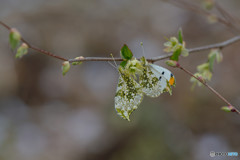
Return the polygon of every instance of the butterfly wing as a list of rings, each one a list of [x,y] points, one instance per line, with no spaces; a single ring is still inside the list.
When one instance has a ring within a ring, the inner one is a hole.
[[[151,67],[149,65],[145,65],[146,63],[146,61],[143,61],[143,71],[141,75],[139,77],[139,83],[142,88],[142,90],[147,96],[154,97],[158,97],[163,91],[161,82],[153,71]]]
[[[119,80],[115,97],[115,108],[118,113],[121,117],[130,121],[129,117],[132,112],[136,109],[141,102],[143,98],[143,94],[141,86],[130,76],[124,75],[125,74],[120,74]]]
[[[158,79],[160,82],[161,87],[160,87],[162,92],[168,91],[171,95],[172,88],[170,87],[175,86],[175,78],[171,72],[168,69],[158,66],[159,65],[149,64],[150,69],[153,73]]]

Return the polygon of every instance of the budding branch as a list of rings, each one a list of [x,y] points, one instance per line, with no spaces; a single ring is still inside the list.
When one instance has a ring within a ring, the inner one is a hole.
[[[21,40],[22,42],[27,44],[29,48],[38,52],[46,55],[63,61],[67,61],[71,63],[75,62],[88,61],[123,61],[123,59],[121,58],[114,58],[114,59],[111,57],[80,57],[77,59],[67,59],[56,55],[51,52],[41,49],[32,45],[24,39],[21,36]],[[219,48],[221,49],[227,46],[236,42],[240,41],[240,36],[235,36],[235,37],[219,43],[193,48],[188,49],[189,54],[190,53],[193,53],[206,50],[217,48]],[[229,102],[215,90],[204,81],[201,79],[195,76],[189,71],[185,69],[179,64],[176,67],[182,70],[186,73],[192,77],[193,77],[196,79],[209,89],[216,95],[226,103],[227,103],[229,107],[232,107],[232,112],[237,112],[235,113],[240,114],[240,111],[237,109]],[[151,58],[147,58],[146,60],[153,63],[154,62],[169,58],[172,56],[172,53],[168,53],[168,54]],[[7,29],[10,32],[12,28],[10,27],[6,24],[1,21],[0,20],[0,25]]]

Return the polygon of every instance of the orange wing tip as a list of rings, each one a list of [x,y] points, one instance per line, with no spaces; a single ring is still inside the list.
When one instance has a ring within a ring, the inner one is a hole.
[[[173,77],[171,77],[169,81],[169,83],[171,86],[174,85],[175,81],[175,78]]]

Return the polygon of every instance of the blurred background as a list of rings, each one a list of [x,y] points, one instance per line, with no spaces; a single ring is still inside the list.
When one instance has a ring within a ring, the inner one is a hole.
[[[178,69],[168,68],[163,61],[155,63],[171,70],[175,76],[177,83],[172,96],[166,93],[157,98],[145,97],[138,109],[131,116],[131,122],[121,119],[116,113],[114,106],[114,99],[118,78],[118,71],[106,62],[85,62],[79,66],[72,66],[66,76],[61,76],[61,61],[30,50],[29,54],[20,59],[15,59],[8,43],[8,31],[0,26],[0,160],[7,160],[123,160],[127,159],[136,160],[189,160],[227,159],[227,157],[216,157],[212,159],[209,155],[210,151],[221,152],[231,151],[240,152],[240,117],[232,113],[225,113],[219,109],[226,104],[204,87],[197,87],[191,92],[190,77]],[[26,40],[32,44],[66,58],[73,58],[78,56],[95,57],[109,57],[111,52],[115,57],[119,57],[119,51],[124,43],[128,44],[136,57],[141,57],[143,53],[139,42],[143,42],[146,56],[150,58],[155,56],[164,55],[163,48],[165,37],[176,36],[178,29],[182,27],[187,48],[191,48],[220,42],[236,36],[238,33],[220,23],[211,21],[204,15],[172,4],[166,1],[154,0],[140,0],[136,1],[122,0],[93,0],[89,1],[77,0],[0,0],[0,19],[7,24],[18,29]],[[222,64],[215,64],[213,78],[209,84],[235,105],[239,108],[240,100],[239,74],[240,62],[239,53],[240,47],[239,42],[222,49],[224,57]],[[192,72],[196,72],[196,66],[203,63],[207,60],[208,51],[191,54],[188,58],[181,58],[181,64]],[[218,0],[219,4],[227,11],[237,18],[240,14],[240,0]],[[189,1],[202,8],[202,1]]]

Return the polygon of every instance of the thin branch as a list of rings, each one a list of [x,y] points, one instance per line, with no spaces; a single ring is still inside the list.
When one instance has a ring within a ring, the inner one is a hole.
[[[200,7],[196,5],[191,2],[187,2],[183,0],[168,0],[168,2],[172,3],[172,4],[184,9],[190,10],[190,11],[201,14],[207,16],[214,16],[216,18],[217,22],[219,22],[226,26],[227,27],[231,29],[231,30],[234,34],[239,33],[239,28],[237,28],[233,25],[223,18],[218,16],[215,14],[203,9],[203,8]]]
[[[192,77],[193,77],[200,82],[209,89],[222,100],[230,107],[232,108],[232,112],[235,112],[240,115],[240,111],[236,108],[227,100],[220,94],[214,89],[210,86],[202,79],[198,77],[197,77],[191,73],[191,72],[184,68],[178,63],[176,67],[180,69]]]
[[[63,61],[69,61],[70,63],[74,62],[85,61],[123,61],[123,59],[121,58],[117,58],[113,59],[112,57],[81,57],[78,59],[68,59],[58,56],[57,56],[50,52],[35,47],[25,40],[26,39],[21,38],[21,41],[27,44],[29,48],[54,58],[56,58]],[[213,44],[195,48],[188,49],[189,53],[192,53],[205,50],[216,48],[222,48],[227,46],[238,41],[240,41],[240,36],[236,36],[236,37],[230,39],[222,42],[220,43]],[[226,100],[226,99],[210,86],[203,80],[195,76],[189,71],[185,69],[181,66],[178,64],[176,67],[182,70],[189,75],[195,78],[196,79],[209,89],[222,100],[230,107],[232,107],[231,111],[240,114],[240,111],[234,107],[233,106],[230,102]],[[150,62],[155,62],[160,60],[169,58],[172,54],[173,53],[168,53],[168,54],[161,56],[150,58],[146,60]],[[1,25],[7,29],[11,32],[11,27],[0,21],[0,25]]]
[[[237,25],[236,23],[240,24],[239,22],[239,18],[238,20],[237,18],[233,16],[228,12],[216,1],[214,1],[216,9],[217,9],[224,18],[228,21],[231,26],[236,28],[238,28],[234,26],[234,24]]]
[[[238,41],[240,41],[240,36],[236,36],[236,37],[230,39],[219,43],[209,45],[193,48],[188,49],[189,53],[191,53],[207,50],[217,48],[221,48],[221,49],[225,47]],[[170,53],[162,56],[154,57],[150,59],[146,59],[152,62],[155,62],[161,60],[166,59],[170,57],[171,57],[172,53]]]
[[[44,54],[48,56],[53,57],[57,59],[59,59],[63,61],[67,61],[67,59],[60,56],[55,55],[52,53],[48,51],[46,51],[37,47],[36,47],[32,45],[23,38],[21,36],[21,41],[27,44],[29,48],[34,50],[40,53]],[[10,33],[11,31],[11,29],[13,29],[6,24],[1,21],[0,20],[0,25],[1,25],[7,29],[9,30]]]
[[[75,62],[86,61],[123,61],[123,59],[121,58],[114,58],[114,60],[111,58],[113,57],[86,57],[78,59],[67,59],[56,55],[51,52],[43,50],[32,45],[28,42],[25,39],[21,38],[21,41],[25,43],[29,46],[29,48],[34,50],[38,52],[54,58],[56,58],[63,61],[69,61],[70,63]],[[240,36],[236,36],[230,39],[219,43],[203,46],[195,48],[192,48],[188,49],[189,53],[199,52],[200,51],[207,50],[215,48],[223,48],[238,41],[240,41]],[[153,63],[154,62],[169,58],[172,54],[173,53],[169,53],[164,55],[146,59],[148,61]],[[10,31],[11,31],[11,27],[0,21],[0,25],[1,25]]]

